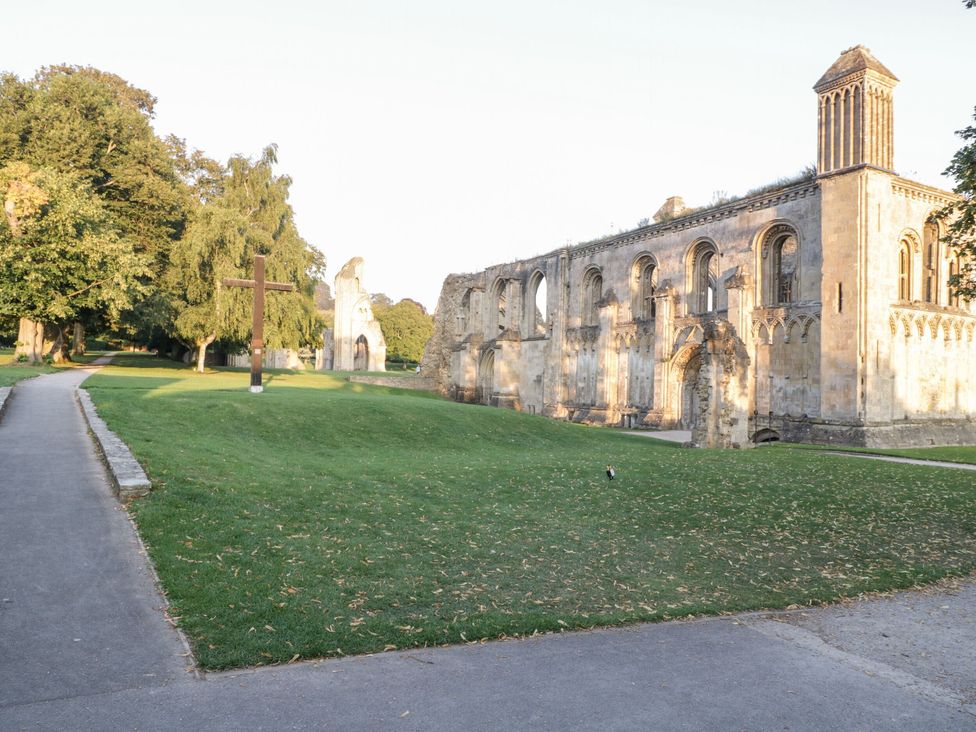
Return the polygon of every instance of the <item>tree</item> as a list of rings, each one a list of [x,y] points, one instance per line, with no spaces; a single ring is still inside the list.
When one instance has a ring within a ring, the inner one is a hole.
[[[19,319],[18,351],[33,362],[48,357],[60,361],[65,351],[66,325],[86,312],[98,310],[116,318],[143,289],[139,279],[149,272],[145,257],[133,251],[130,241],[119,236],[105,207],[84,179],[48,169],[35,169],[23,162],[14,162],[0,168],[0,189],[3,195],[4,225],[0,229],[0,314]]]
[[[285,176],[274,176],[272,167],[276,160],[276,148],[270,145],[256,162],[240,156],[231,157],[218,196],[200,204],[192,216],[185,235],[173,249],[167,280],[172,292],[176,293],[174,329],[176,335],[197,351],[197,370],[203,372],[206,348],[219,339],[229,347],[242,348],[250,335],[253,290],[223,287],[221,283],[224,278],[251,278],[254,254],[267,256],[266,273],[268,279],[296,284],[297,293],[269,296],[265,302],[265,341],[270,349],[316,342],[318,325],[313,302],[314,281],[324,266],[324,260],[298,234],[288,196],[291,180]]]
[[[370,302],[374,309],[377,308],[384,308],[393,306],[393,302],[391,298],[384,293],[375,293],[370,296]]]
[[[171,243],[182,234],[190,201],[189,188],[181,181],[171,149],[155,135],[150,123],[155,100],[150,93],[133,87],[119,76],[94,69],[70,66],[43,67],[33,79],[25,82],[10,74],[0,76],[0,166],[22,164],[41,181],[37,187],[51,195],[51,211],[44,204],[34,212],[41,217],[79,215],[83,220],[84,236],[70,228],[49,229],[46,246],[69,253],[61,264],[76,263],[69,254],[78,251],[77,239],[83,239],[88,248],[107,242],[106,255],[125,253],[119,271],[126,270],[127,291],[123,297],[106,298],[97,296],[106,287],[104,282],[85,290],[89,298],[71,298],[79,304],[68,309],[56,299],[69,293],[35,287],[19,280],[0,279],[0,288],[17,290],[22,311],[18,316],[22,335],[20,352],[34,359],[44,352],[42,334],[63,333],[68,324],[64,320],[40,321],[28,317],[64,318],[118,326],[124,313],[154,290],[149,285],[164,268]],[[5,203],[17,198],[20,173],[6,181]],[[24,269],[10,266],[4,272],[4,278],[28,276]],[[66,281],[83,277],[84,267],[66,274]],[[6,217],[10,235],[16,241],[15,222]],[[117,304],[125,300],[126,308],[108,307],[109,299]],[[82,205],[81,195],[93,199]],[[28,293],[37,300],[23,300]]]
[[[960,255],[961,266],[958,274],[953,274],[949,279],[949,285],[954,294],[968,301],[976,300],[976,124],[956,133],[967,143],[954,156],[945,173],[956,180],[954,191],[960,198],[941,209],[935,217],[947,223],[945,241]]]
[[[387,356],[393,360],[399,360],[419,362],[423,356],[424,348],[427,342],[433,334],[433,318],[423,312],[422,308],[412,301],[402,300],[393,306],[374,308],[374,317],[379,321],[387,347]]]

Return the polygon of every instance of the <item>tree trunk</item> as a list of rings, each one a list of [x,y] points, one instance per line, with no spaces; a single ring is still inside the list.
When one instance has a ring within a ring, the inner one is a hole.
[[[83,323],[77,321],[73,324],[72,355],[84,355],[86,349],[85,342],[85,335]]]
[[[68,360],[63,328],[58,326],[35,321],[28,318],[20,318],[19,329],[15,357],[25,356],[27,361],[31,363],[40,363],[46,358],[50,358],[55,364]]]
[[[211,336],[203,341],[197,343],[197,362],[196,371],[200,373],[204,373],[205,367],[205,355],[207,346],[215,340],[215,336]]]

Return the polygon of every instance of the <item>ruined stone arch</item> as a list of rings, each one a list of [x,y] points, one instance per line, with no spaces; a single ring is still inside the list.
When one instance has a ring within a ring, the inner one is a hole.
[[[645,321],[653,319],[656,315],[656,309],[655,296],[657,285],[658,264],[656,258],[648,252],[643,252],[634,259],[631,268],[631,311],[633,320]]]
[[[485,404],[490,404],[495,388],[495,352],[493,348],[488,348],[483,352],[479,361],[477,386],[478,390],[478,402]]]
[[[468,334],[471,323],[471,296],[473,291],[472,287],[465,290],[459,303],[456,326],[457,336],[462,339]]]
[[[491,340],[495,338],[508,327],[508,300],[507,296],[508,284],[507,278],[497,277],[489,291],[489,313],[488,324],[489,324],[487,337]]]
[[[800,299],[801,285],[801,241],[797,227],[785,219],[778,219],[763,228],[757,236],[755,247],[757,258],[756,272],[759,276],[758,291],[762,305],[767,307],[787,305],[796,302]]]
[[[940,292],[942,285],[941,271],[943,262],[942,247],[940,240],[941,232],[938,222],[928,219],[923,228],[921,273],[922,275],[922,286],[921,295],[924,302],[936,304],[940,302]]]
[[[603,278],[602,271],[597,265],[592,265],[585,270],[582,277],[582,293],[580,321],[582,326],[599,326],[599,309],[603,296]]]
[[[903,302],[910,302],[914,296],[914,255],[920,251],[918,234],[909,228],[901,233],[899,240],[898,253],[897,300]]]
[[[713,239],[703,238],[692,243],[686,256],[686,286],[688,310],[689,314],[702,314],[717,311],[718,292],[717,287],[719,271],[719,250]]]
[[[532,272],[527,281],[524,305],[526,324],[525,332],[529,337],[543,335],[548,332],[548,293],[547,280],[544,272],[539,268]]]
[[[694,430],[697,425],[701,408],[701,395],[699,390],[698,379],[702,363],[703,348],[701,344],[694,345],[688,344],[677,353],[672,361],[672,370],[680,387],[676,392],[677,400],[673,410],[679,427],[686,430]]]

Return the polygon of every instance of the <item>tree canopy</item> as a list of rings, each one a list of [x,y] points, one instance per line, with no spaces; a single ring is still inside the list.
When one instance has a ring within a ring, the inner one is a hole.
[[[418,362],[422,359],[425,345],[433,334],[433,319],[416,303],[410,300],[402,300],[396,304],[389,306],[374,306],[374,316],[380,324],[387,347],[387,357],[391,360],[398,360]]]
[[[287,176],[275,176],[272,167],[276,161],[275,146],[269,146],[256,162],[239,155],[230,159],[218,196],[201,204],[193,213],[185,235],[173,252],[167,278],[175,309],[174,327],[178,337],[198,350],[198,368],[202,370],[205,348],[218,339],[230,347],[244,347],[250,332],[253,290],[223,287],[221,283],[224,278],[250,278],[253,273],[253,257],[258,254],[267,256],[266,275],[268,279],[296,284],[297,294],[268,297],[265,303],[265,340],[270,349],[316,342],[318,325],[312,297],[316,278],[325,262],[299,235],[288,199],[290,180]]]
[[[1,315],[21,321],[21,334],[55,332],[50,348],[33,337],[18,347],[33,360],[45,354],[57,358],[63,354],[63,334],[69,320],[94,319],[115,323],[152,289],[146,285],[161,273],[173,243],[182,235],[190,202],[190,190],[181,179],[168,145],[158,138],[150,125],[155,98],[117,76],[91,68],[54,66],[41,69],[32,80],[21,80],[11,74],[0,75],[0,155],[6,226],[0,234],[2,265],[0,269]]]
[[[938,218],[946,222],[946,240],[961,257],[960,272],[949,277],[949,284],[954,293],[967,300],[976,300],[976,125],[970,125],[957,133],[966,143],[954,156],[945,173],[956,180],[954,191],[960,198],[944,208],[937,214]],[[976,110],[974,110],[974,121],[976,121]]]
[[[254,254],[266,254],[268,278],[294,283],[297,295],[266,298],[267,343],[271,347],[310,344],[318,339],[318,324],[312,298],[314,279],[324,268],[324,259],[299,236],[288,199],[290,178],[274,174],[275,146],[268,147],[257,161],[235,155],[224,167],[173,135],[162,140],[151,127],[156,98],[118,76],[94,68],[62,65],[42,68],[32,79],[22,80],[11,74],[0,74],[0,192],[5,210],[0,225],[0,321],[21,323],[18,347],[32,359],[64,354],[65,333],[71,322],[96,324],[112,332],[146,339],[165,332],[200,350],[201,363],[206,346],[218,340],[236,349],[245,343],[250,329],[251,292],[222,290],[219,283],[223,277],[250,277]]]

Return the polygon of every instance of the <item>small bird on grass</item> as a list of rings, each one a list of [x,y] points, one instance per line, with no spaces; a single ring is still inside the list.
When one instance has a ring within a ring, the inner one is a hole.
[[[615,470],[613,466],[608,464],[606,467],[606,474],[609,481],[614,480],[615,476]]]

